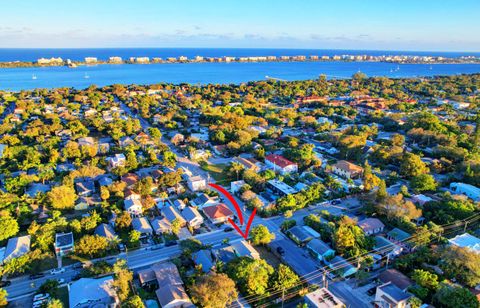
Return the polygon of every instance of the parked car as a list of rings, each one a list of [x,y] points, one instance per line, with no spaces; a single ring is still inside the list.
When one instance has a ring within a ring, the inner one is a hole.
[[[30,278],[31,280],[41,278],[45,276],[46,275],[42,273],[38,273],[36,274],[32,274],[29,276],[29,280]]]
[[[77,263],[73,265],[72,268],[75,269],[83,269],[84,266],[83,263]]]
[[[60,274],[65,272],[65,268],[54,268],[56,269],[52,269],[50,272],[51,276],[52,275]]]
[[[278,248],[277,246],[277,253],[278,253],[283,256],[285,253],[285,249],[284,251],[283,247],[279,246]]]
[[[331,203],[333,205],[338,205],[342,202],[340,200],[336,199],[334,200],[332,200]]]
[[[169,241],[165,243],[165,246],[168,247],[172,246],[177,245],[177,241]]]
[[[11,281],[7,280],[5,281],[0,281],[0,287],[5,287],[11,285]]]
[[[49,293],[44,293],[46,294],[39,293],[41,294],[36,294],[33,298],[34,303],[36,301],[41,301],[49,298],[50,297]]]
[[[65,279],[61,278],[57,279],[57,280],[60,285],[65,283]]]
[[[230,232],[234,230],[232,227],[226,227],[224,230],[224,232]]]

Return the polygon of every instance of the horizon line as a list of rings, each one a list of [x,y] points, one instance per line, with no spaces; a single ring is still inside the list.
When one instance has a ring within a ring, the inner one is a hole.
[[[139,46],[125,46],[123,47],[0,47],[0,50],[13,49],[27,49],[32,50],[36,49],[40,50],[51,49],[63,49],[67,50],[84,49],[234,49],[267,50],[271,49],[284,50],[313,50],[336,51],[344,51],[348,50],[353,51],[370,51],[379,52],[383,51],[400,52],[426,52],[459,53],[480,53],[480,50],[476,51],[460,50],[424,50],[402,49],[384,49],[342,48],[344,49],[336,48],[303,48],[281,47],[171,47],[173,46],[166,47],[144,46],[139,47]]]

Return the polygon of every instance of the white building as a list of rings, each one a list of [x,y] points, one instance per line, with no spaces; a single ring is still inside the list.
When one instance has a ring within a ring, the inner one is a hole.
[[[461,194],[465,195],[471,199],[475,201],[480,201],[480,188],[474,186],[469,184],[463,183],[455,183],[455,182],[450,184],[450,189],[456,194]]]
[[[267,166],[275,171],[279,171],[282,174],[293,173],[298,171],[298,165],[295,163],[287,159],[282,156],[275,154],[271,154],[265,157],[265,162]]]
[[[84,60],[86,64],[94,64],[98,62],[98,59],[95,57],[85,57],[85,60]]]
[[[132,195],[124,199],[124,209],[130,214],[135,216],[140,215],[142,214],[143,210],[142,204],[139,196],[135,194],[132,194]]]
[[[469,249],[479,254],[480,254],[480,239],[474,236],[467,233],[463,233],[465,234],[459,235],[449,240],[450,243],[455,246]]]
[[[413,296],[406,293],[390,282],[377,287],[376,291],[375,300],[375,307],[382,308],[403,308],[408,307],[408,299]]]
[[[192,176],[187,178],[187,185],[191,191],[195,192],[198,191],[205,190],[207,187],[207,181],[202,177],[198,175],[196,176]]]
[[[246,183],[242,180],[237,181],[231,182],[231,193],[233,194],[240,190]]]
[[[325,288],[321,288],[316,290],[305,295],[304,300],[308,307],[325,308],[342,308],[346,305],[339,299],[329,291]]]

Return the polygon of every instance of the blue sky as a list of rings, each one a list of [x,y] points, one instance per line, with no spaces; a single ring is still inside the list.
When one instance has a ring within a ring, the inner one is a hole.
[[[321,0],[241,0],[208,1],[180,0],[174,1],[152,0],[95,0],[74,1],[70,0],[0,0],[0,47],[219,47],[356,49],[467,51],[480,51],[480,0],[345,0],[341,1]]]

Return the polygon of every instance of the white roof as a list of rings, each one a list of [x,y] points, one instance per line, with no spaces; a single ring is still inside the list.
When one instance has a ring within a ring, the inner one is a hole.
[[[468,248],[477,253],[480,253],[480,239],[474,236],[467,233],[463,233],[465,234],[459,235],[449,240],[450,243],[456,246],[464,248]]]
[[[101,278],[97,279],[87,278],[82,278],[79,280],[71,283],[69,287],[69,306],[73,308],[74,307],[83,307],[86,303],[91,303],[91,305],[95,305],[95,302],[103,302],[107,298],[116,297],[116,294],[112,285],[113,281],[113,277],[111,276]]]

